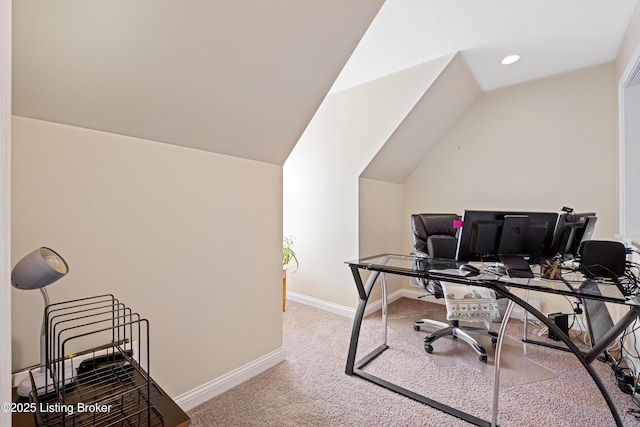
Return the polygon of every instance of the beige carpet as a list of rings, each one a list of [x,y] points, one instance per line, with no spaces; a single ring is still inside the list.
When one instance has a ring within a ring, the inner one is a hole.
[[[481,334],[473,334],[474,338],[486,349],[488,358],[487,363],[481,362],[478,357],[474,357],[474,351],[468,344],[461,340],[445,337],[433,342],[433,351],[430,355],[430,359],[442,366],[450,367],[457,366],[464,366],[474,370],[493,381],[494,377],[494,346],[491,342],[491,338]],[[389,327],[420,352],[424,353],[424,336],[435,329],[426,327],[419,331],[413,330],[413,324],[416,319],[425,318],[446,322],[446,311],[442,305],[407,299],[401,299],[395,303],[393,314],[388,320]],[[500,382],[501,386],[505,387],[517,384],[525,384],[557,377],[555,373],[525,356],[523,341],[506,336],[503,342]],[[500,324],[492,324],[492,330],[497,332]],[[469,323],[470,326],[483,326],[483,324],[477,324]]]
[[[195,426],[468,426],[466,422],[358,378],[344,374],[352,320],[291,301],[283,318],[284,345],[288,360],[188,412]],[[528,345],[526,364],[534,363],[553,373],[553,378],[540,378],[528,369],[525,381],[515,381],[500,388],[500,409],[498,421],[500,426],[615,426],[607,406],[592,380],[572,354],[539,346]],[[420,316],[437,304],[405,299],[390,304],[389,315],[393,324],[387,336],[390,348],[368,366],[367,371],[484,419],[490,419],[492,377],[478,370],[470,361],[477,360],[474,351],[461,351],[456,358],[460,365],[445,366],[406,337],[406,330],[395,331],[407,310],[417,310]],[[608,387],[626,426],[640,425],[639,421],[627,413],[628,408],[636,408],[629,396],[617,390],[609,365],[596,361],[594,366]],[[365,318],[361,334],[359,358],[379,344],[382,332],[379,314]],[[516,338],[522,334],[522,322],[511,320],[507,334]]]

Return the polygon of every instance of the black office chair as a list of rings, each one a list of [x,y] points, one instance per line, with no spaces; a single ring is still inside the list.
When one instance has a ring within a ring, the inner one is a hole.
[[[421,214],[412,214],[411,219],[413,242],[413,249],[412,254],[423,257],[454,259],[457,245],[457,231],[454,227],[454,221],[461,218],[455,214]],[[424,340],[425,350],[430,354],[433,350],[432,343],[441,337],[448,336],[461,339],[471,345],[478,354],[480,361],[487,362],[487,355],[485,349],[467,332],[480,333],[491,336],[494,344],[497,340],[497,334],[486,329],[473,327],[460,328],[458,320],[452,320],[447,323],[437,321],[430,319],[419,319],[414,322],[414,330],[418,331],[424,326],[435,327],[436,331],[426,336]],[[441,282],[437,281],[424,279],[418,279],[418,284],[437,298],[446,298]],[[469,286],[471,292],[473,287]]]

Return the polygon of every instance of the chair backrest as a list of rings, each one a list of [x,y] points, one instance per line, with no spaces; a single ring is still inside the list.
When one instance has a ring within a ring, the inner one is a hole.
[[[457,242],[457,230],[454,226],[454,221],[461,218],[456,214],[443,214],[422,213],[411,215],[411,219],[413,243],[413,254],[438,258],[446,258],[451,259],[455,258]]]

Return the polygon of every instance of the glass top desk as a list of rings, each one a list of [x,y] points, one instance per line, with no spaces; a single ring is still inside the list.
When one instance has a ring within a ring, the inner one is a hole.
[[[515,303],[535,317],[554,333],[578,359],[594,381],[605,400],[618,426],[623,425],[618,412],[606,389],[591,364],[632,322],[640,316],[640,298],[636,296],[625,296],[614,284],[585,279],[578,273],[565,275],[563,280],[551,280],[543,279],[537,274],[532,279],[520,278],[512,278],[485,273],[473,276],[458,276],[445,272],[467,263],[440,259],[431,259],[404,255],[382,254],[347,262],[352,272],[358,292],[359,302],[354,321],[345,371],[349,375],[355,375],[364,379],[479,426],[497,426],[500,366],[500,355],[507,322],[502,322],[495,348],[495,372],[493,396],[492,421],[487,421],[404,388],[364,371],[365,366],[389,348],[386,342],[386,325],[387,295],[384,274],[391,274],[485,287],[493,290],[500,296],[510,299],[503,319],[509,319]],[[626,305],[630,309],[588,353],[581,352],[565,333],[538,310],[513,293],[510,289],[519,289],[549,293],[590,300],[595,300]],[[384,343],[358,361],[355,360],[362,321],[369,295],[382,272],[382,315],[385,332]],[[361,270],[369,270],[371,273],[366,283],[362,280]]]

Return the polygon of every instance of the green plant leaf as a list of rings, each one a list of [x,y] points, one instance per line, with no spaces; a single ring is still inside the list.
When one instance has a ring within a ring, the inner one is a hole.
[[[290,237],[283,236],[283,265],[287,265],[293,260],[296,264],[296,271],[299,267],[299,263],[298,258],[296,253],[293,249],[294,239]]]

